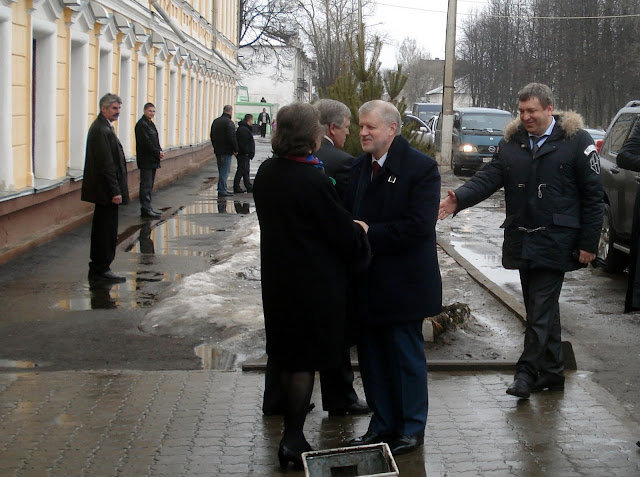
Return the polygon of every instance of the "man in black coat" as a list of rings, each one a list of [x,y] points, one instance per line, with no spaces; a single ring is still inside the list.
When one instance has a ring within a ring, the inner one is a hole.
[[[367,235],[372,251],[371,265],[359,284],[361,318],[358,351],[361,373],[367,401],[373,412],[367,433],[349,442],[355,446],[387,441],[395,455],[411,451],[422,445],[428,410],[427,373],[422,326],[424,318],[438,314],[441,310],[442,288],[437,255],[435,230],[440,192],[440,178],[436,161],[415,149],[400,135],[401,119],[398,111],[391,103],[375,100],[366,103],[359,109],[360,142],[365,153],[354,161],[345,201],[354,218],[369,225]]]
[[[506,217],[504,224],[503,266],[508,269],[518,269],[527,313],[527,325],[523,351],[518,362],[514,382],[506,389],[508,394],[525,399],[533,392],[564,389],[564,365],[561,340],[561,328],[558,302],[565,272],[584,267],[595,259],[602,224],[603,192],[599,159],[592,137],[583,128],[581,117],[575,113],[554,114],[553,95],[549,87],[538,83],[530,83],[519,92],[520,117],[508,126],[492,161],[456,191],[448,191],[448,196],[441,202],[439,215],[441,219],[480,202],[504,186],[506,205]]]
[[[321,146],[315,154],[323,163],[326,174],[334,179],[338,195],[343,198],[347,187],[350,175],[350,168],[355,158],[343,150],[346,139],[349,133],[351,113],[350,109],[344,104],[338,101],[330,99],[322,99],[313,104],[321,113],[320,122],[325,131]]]
[[[637,192],[635,201],[632,226],[630,262],[629,266],[627,291],[626,294],[624,311],[626,313],[640,310],[640,268],[638,264],[640,257],[640,193]],[[636,172],[640,172],[640,121],[636,121],[631,132],[618,153],[616,160],[618,167]]]
[[[216,157],[219,175],[218,186],[217,184],[218,196],[232,196],[233,194],[228,191],[227,183],[228,175],[230,170],[232,157],[238,153],[238,146],[236,137],[235,126],[232,120],[232,114],[233,110],[231,105],[225,105],[223,109],[222,115],[214,120],[211,127],[210,136]]]
[[[252,114],[246,114],[243,119],[239,124],[236,133],[238,148],[238,153],[236,157],[237,161],[237,170],[234,179],[234,184],[233,189],[234,193],[252,192],[252,185],[250,179],[250,160],[254,158],[255,154],[255,143],[252,130],[253,118]],[[243,190],[240,186],[240,179],[243,180],[246,190]]]
[[[95,204],[92,224],[89,273],[89,281],[122,282],[127,280],[123,277],[111,272],[110,266],[115,257],[118,227],[118,205],[127,204],[129,200],[126,165],[124,152],[111,124],[119,117],[122,101],[119,96],[108,93],[100,99],[100,113],[89,128],[87,140],[84,172],[81,193],[81,199]]]
[[[161,213],[154,211],[151,205],[151,192],[153,188],[155,179],[156,171],[160,166],[160,161],[164,156],[159,140],[158,132],[153,121],[155,114],[155,106],[151,103],[145,103],[143,110],[143,116],[140,118],[135,127],[136,147],[136,158],[140,176],[140,181],[139,198],[142,217],[157,218],[161,216]]]
[[[271,118],[270,120],[270,115],[267,113],[266,108],[263,108],[263,111],[259,114],[258,119],[258,123],[260,127],[261,133],[261,137],[265,138],[266,137],[267,125],[270,124]]]

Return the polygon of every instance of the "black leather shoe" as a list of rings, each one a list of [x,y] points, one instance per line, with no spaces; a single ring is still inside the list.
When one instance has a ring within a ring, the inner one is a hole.
[[[233,193],[229,192],[222,191],[218,191],[218,196],[220,197],[224,196],[226,197],[233,196]]]
[[[141,217],[148,218],[158,218],[162,215],[151,210],[141,210]]]
[[[516,378],[511,385],[507,388],[506,393],[523,399],[528,399],[530,395],[530,387],[528,383],[524,380],[520,378]]]
[[[553,374],[543,374],[538,378],[534,384],[531,389],[531,393],[535,393],[540,392],[545,390],[554,391],[564,391],[564,384],[565,380],[564,376],[557,375]]]
[[[388,436],[382,435],[371,431],[367,431],[364,435],[353,439],[347,442],[346,446],[357,446],[373,444],[388,441]]]
[[[423,445],[424,441],[424,436],[420,435],[413,436],[402,436],[395,438],[389,445],[392,455],[400,455],[408,453],[414,450]]]
[[[358,400],[344,408],[331,410],[328,410],[329,416],[342,416],[348,414],[357,415],[366,414],[372,411],[364,400]]]
[[[102,273],[103,274],[89,272],[89,280],[92,281],[114,282],[118,283],[125,282],[126,278],[122,276],[116,275],[113,271],[109,270],[109,271]]]
[[[239,188],[234,188],[233,190],[234,194],[238,194],[245,193],[246,191],[246,190]]]

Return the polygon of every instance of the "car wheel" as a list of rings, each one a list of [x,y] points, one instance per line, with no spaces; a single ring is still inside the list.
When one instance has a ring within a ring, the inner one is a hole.
[[[613,245],[617,238],[615,230],[613,227],[611,210],[609,204],[604,204],[603,222],[598,247],[597,259],[607,273],[622,273],[628,264],[629,256],[625,253],[614,248]]]

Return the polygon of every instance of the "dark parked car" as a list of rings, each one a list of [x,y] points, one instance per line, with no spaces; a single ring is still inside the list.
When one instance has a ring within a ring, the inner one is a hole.
[[[598,250],[598,260],[607,272],[622,272],[627,266],[629,261],[630,243],[635,198],[640,182],[640,173],[619,168],[616,163],[617,154],[627,138],[634,125],[640,118],[640,100],[630,102],[617,113],[606,132],[600,152],[602,174],[605,196],[604,219]]]
[[[452,167],[455,174],[460,174],[463,169],[475,171],[491,160],[504,134],[504,130],[509,122],[514,119],[510,112],[498,109],[474,107],[456,108],[454,114],[452,145]],[[437,150],[441,149],[442,122],[438,120],[435,141]]]

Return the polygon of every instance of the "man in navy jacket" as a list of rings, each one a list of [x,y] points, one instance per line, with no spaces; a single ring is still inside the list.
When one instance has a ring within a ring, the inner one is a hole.
[[[401,119],[398,110],[391,103],[375,100],[366,103],[359,109],[360,141],[365,154],[357,158],[353,166],[345,203],[356,219],[369,224],[368,237],[372,251],[372,264],[359,283],[359,307],[361,312],[360,335],[358,346],[361,373],[367,401],[373,412],[367,433],[351,441],[351,445],[363,445],[387,441],[395,455],[411,451],[423,444],[428,408],[427,373],[422,327],[423,319],[441,312],[442,288],[437,256],[435,227],[437,219],[440,190],[440,177],[435,160],[411,147],[406,139],[400,136]]]

